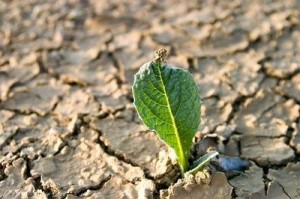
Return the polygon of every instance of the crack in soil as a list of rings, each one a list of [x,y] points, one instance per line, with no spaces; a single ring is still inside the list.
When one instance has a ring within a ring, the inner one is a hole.
[[[40,117],[45,117],[50,114],[48,111],[46,114],[42,114],[36,111],[32,110],[23,110],[25,111],[18,109],[11,109],[7,108],[3,109],[3,107],[1,110],[14,112],[15,113],[21,115],[26,115],[28,116],[32,114],[35,114]]]
[[[10,142],[12,142],[14,137],[18,135],[18,133],[22,130],[19,128],[17,128],[14,133],[13,133],[7,137],[3,143],[3,144],[0,145],[0,150],[2,150],[4,146],[9,145]]]
[[[236,199],[238,197],[236,193],[236,188],[235,187],[231,187],[233,188],[231,194],[231,199]]]
[[[118,71],[117,75],[115,77],[117,81],[118,87],[119,88],[121,88],[122,85],[126,83],[125,73],[125,69],[124,67],[116,57],[114,53],[115,52],[109,52],[108,55],[111,60],[112,60],[113,64],[113,65]]]
[[[5,165],[4,167],[1,163],[0,166],[0,182],[4,180],[8,177],[4,172],[5,168]]]
[[[229,115],[226,121],[225,122],[226,124],[230,124],[232,120],[233,120],[236,113],[241,109],[241,105],[244,104],[245,101],[249,98],[251,97],[241,96],[242,95],[238,96],[232,104],[232,110]]]
[[[98,137],[96,141],[96,143],[100,145],[100,146],[104,151],[106,153],[111,156],[115,157],[120,161],[128,164],[134,167],[139,167],[144,173],[145,178],[150,180],[155,181],[154,177],[150,175],[150,171],[148,169],[144,168],[128,159],[122,154],[118,152],[112,148],[110,146],[106,145],[104,141],[102,141],[102,133],[100,130],[93,128],[90,124],[83,121],[81,125],[84,125],[89,128],[93,130],[98,133]],[[137,179],[135,180],[139,181],[142,179]]]
[[[268,191],[269,187],[269,182],[270,184],[271,180],[267,178],[269,171],[269,167],[265,167],[261,168],[263,169],[263,177],[264,187],[265,195],[267,196]]]
[[[96,143],[99,144],[104,151],[106,153],[111,156],[115,157],[120,161],[128,164],[134,167],[138,167],[142,169],[144,173],[145,178],[150,180],[155,181],[154,177],[150,175],[150,171],[147,169],[142,167],[128,159],[122,154],[112,148],[104,143],[105,142],[101,140],[102,134],[99,130],[95,130],[99,133],[99,138],[98,138]],[[139,178],[138,180],[140,180]]]
[[[45,188],[42,184],[41,180],[41,176],[39,175],[33,177],[31,174],[31,170],[33,166],[30,159],[26,156],[23,157],[23,158],[25,161],[25,169],[23,175],[24,180],[28,180],[26,179],[31,178],[33,179],[33,185],[35,189],[36,190],[40,190],[46,194],[47,198],[53,198],[53,195],[55,195],[52,191],[51,189]]]
[[[279,81],[284,80],[290,81],[288,80],[290,80],[299,73],[300,73],[300,69],[298,69],[292,73],[290,74],[285,75],[284,77],[280,77],[275,75],[273,75],[268,72],[267,73],[267,69],[265,65],[265,62],[274,60],[270,57],[266,57],[259,61],[260,62],[258,63],[262,66],[260,72],[261,72],[266,76],[264,77],[273,78],[277,80],[277,87],[279,83]]]
[[[291,144],[292,135],[294,130],[294,128],[293,128],[290,126],[289,126],[286,132],[285,139],[286,137],[285,142],[285,144],[289,145],[294,151],[296,150],[295,147],[292,147]]]
[[[286,191],[283,185],[282,185],[278,182],[277,181],[278,184],[282,189],[286,196],[290,199],[292,199]]]
[[[61,198],[68,198],[66,197],[70,194],[74,195],[78,197],[80,197],[85,193],[88,191],[97,191],[102,189],[102,187],[104,187],[107,182],[111,180],[112,176],[113,175],[109,175],[106,177],[101,181],[97,184],[92,186],[84,187],[81,188],[71,192],[69,192],[62,196]]]
[[[300,154],[298,153],[300,153],[294,145],[293,147],[291,143],[293,136],[293,131],[295,130],[297,129],[295,129],[291,126],[289,126],[286,133],[285,137],[286,137],[285,143],[294,151],[295,156],[294,161],[297,162]],[[296,123],[300,123],[300,115],[294,122]]]
[[[293,100],[297,103],[296,104],[300,105],[300,101],[294,97],[282,92],[282,91],[275,89],[275,93],[276,93],[283,97],[284,99],[289,100]]]

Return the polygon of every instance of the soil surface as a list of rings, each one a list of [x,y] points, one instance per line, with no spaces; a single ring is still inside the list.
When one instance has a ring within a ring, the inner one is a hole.
[[[186,1],[168,0],[164,1],[50,0],[1,0],[0,5],[0,199],[23,198],[101,198],[105,199],[128,198],[265,198],[291,199],[300,198],[300,2],[296,0],[274,1],[262,0],[198,1],[194,0]],[[240,157],[250,162],[250,166],[243,172],[230,175],[226,172],[213,171],[207,179],[208,173],[200,173],[194,178],[180,179],[178,167],[172,164],[168,156],[168,148],[142,124],[132,104],[131,87],[134,75],[143,63],[153,59],[153,51],[162,47],[166,48],[169,53],[166,63],[187,69],[192,73],[200,88],[200,93],[203,99],[202,120],[195,142],[203,142],[194,148],[194,154],[207,148],[215,148],[222,154],[233,157]]]

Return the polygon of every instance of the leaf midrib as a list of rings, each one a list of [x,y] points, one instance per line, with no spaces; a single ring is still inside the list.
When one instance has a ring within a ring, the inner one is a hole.
[[[184,171],[186,169],[186,165],[184,152],[183,150],[181,141],[179,135],[175,120],[174,116],[173,118],[173,113],[171,109],[169,100],[165,87],[165,82],[163,80],[161,70],[161,64],[159,63],[157,63],[158,67],[159,76],[161,83],[162,81],[163,87],[163,95],[165,96],[167,103],[167,107],[171,118],[172,124],[173,127],[175,132],[176,140],[178,144],[180,159],[181,160],[185,161],[180,163],[184,164],[182,166]]]

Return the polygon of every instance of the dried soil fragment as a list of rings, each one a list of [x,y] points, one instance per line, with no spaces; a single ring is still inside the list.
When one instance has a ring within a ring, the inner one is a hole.
[[[196,143],[194,147],[195,153],[195,157],[197,160],[201,156],[208,152],[209,151],[213,150],[221,152],[223,152],[224,146],[223,148],[222,138],[215,134],[209,134],[206,136],[202,137],[200,141]]]
[[[155,182],[159,185],[165,185],[169,186],[175,182],[180,176],[180,169],[178,163],[174,164],[174,161],[172,161],[167,151],[162,150],[163,151],[160,151],[157,160],[158,158],[155,169],[154,174],[151,173],[151,175],[154,175]]]
[[[293,60],[283,60],[279,59],[281,60],[276,60],[268,62],[263,65],[265,65],[267,74],[279,78],[286,78],[295,73],[295,72],[300,70],[299,60],[291,59]]]
[[[300,120],[297,125],[295,122],[292,126],[294,129],[292,136],[291,143],[290,143],[292,147],[294,147],[299,155],[300,151]]]
[[[221,61],[225,63],[223,67],[226,68],[223,75],[222,80],[226,82],[231,85],[233,90],[238,92],[242,95],[247,96],[253,95],[259,88],[260,84],[264,78],[264,74],[257,72],[261,69],[261,65],[257,63],[264,58],[264,54],[259,52],[254,51],[250,51],[246,53],[239,53],[234,55],[226,56]]]
[[[108,155],[102,150],[98,144],[84,140],[80,141],[74,140],[70,145],[76,148],[64,147],[58,155],[39,159],[34,162],[34,166],[30,173],[34,176],[41,175],[41,181],[44,188],[51,189],[55,196],[62,196],[68,193],[75,194],[83,190],[97,185],[103,181],[110,174],[118,176],[126,181],[130,181],[131,182],[138,179],[142,179],[144,176],[143,172],[140,168],[132,166],[123,162],[121,162],[116,158]]]
[[[80,63],[73,63],[76,65],[63,65],[55,70],[60,76],[60,79],[65,83],[72,84],[76,84],[84,87],[89,86],[92,93],[96,96],[108,96],[114,92],[118,89],[117,81],[113,79],[117,76],[117,69],[113,65],[113,61],[109,58],[107,53],[105,53],[100,56],[100,58],[96,60],[92,63],[87,65],[80,65]]]
[[[62,96],[68,90],[68,86],[61,85],[61,83],[46,76],[47,82],[41,78],[31,82],[29,86],[25,88],[15,89],[13,93],[12,93],[7,100],[2,103],[1,107],[5,109],[12,110],[16,110],[26,114],[33,112],[43,116],[50,112],[58,101],[60,96]]]
[[[181,180],[180,180],[175,184],[168,189],[167,191],[161,192],[161,198],[175,199],[176,198],[180,199],[183,198],[198,198],[200,197],[204,199],[210,199],[213,195],[215,199],[220,199],[231,198],[232,187],[228,183],[224,173],[216,173],[211,176],[211,182],[208,184],[196,184],[195,182],[190,184],[185,184],[188,183]]]
[[[277,51],[270,53],[271,61],[264,62],[264,66],[266,70],[266,73],[272,76],[279,78],[287,78],[296,73],[300,71],[300,55],[299,51],[300,45],[298,41],[300,36],[300,31],[296,30],[291,33],[282,35],[277,41]]]
[[[19,83],[21,84],[26,82],[34,77],[38,74],[39,70],[37,65],[36,64],[32,66],[23,66],[23,67],[18,64],[20,64],[18,58],[12,56],[11,58],[10,65],[5,66],[0,68],[0,99],[2,100],[6,100],[9,96],[10,91],[13,86]]]
[[[291,80],[287,81],[281,83],[281,91],[279,92],[282,92],[286,95],[294,99],[298,102],[300,102],[300,73],[294,76],[293,76]]]
[[[221,55],[233,53],[239,50],[242,50],[248,47],[249,43],[249,42],[244,34],[238,32],[228,35],[218,35],[218,37],[212,38],[211,37],[209,41],[202,42],[201,45],[199,43],[197,48],[196,48],[192,46],[178,46],[178,49],[179,53],[185,55],[189,57],[212,57],[221,56]]]
[[[224,101],[221,101],[215,98],[208,98],[210,99],[205,99],[203,102],[202,110],[201,116],[202,114],[202,119],[200,128],[200,132],[203,133],[208,133],[212,132],[218,125],[225,124],[232,110],[232,108],[231,104],[225,104]]]
[[[267,91],[259,91],[253,99],[247,99],[235,116],[234,123],[237,127],[237,131],[242,133],[245,135],[254,135],[261,136],[274,137],[282,135],[285,135],[289,125],[297,118],[299,114],[300,106],[292,100],[285,101],[284,98],[279,95],[274,94]]]
[[[127,42],[123,43],[125,48],[116,49],[114,52],[114,55],[118,62],[119,67],[126,73],[127,70],[137,69],[145,63],[152,59],[153,59],[153,49],[158,49],[160,46],[156,43],[149,37],[143,37],[138,33],[134,32],[128,34],[130,43]],[[127,40],[127,36],[125,40],[126,42]]]
[[[284,189],[278,182],[274,182],[272,181],[269,186],[267,193],[268,198],[272,198],[276,199],[274,198],[283,199],[290,199],[290,197],[286,194]]]
[[[7,141],[17,134],[18,130],[18,127],[16,126],[9,126],[2,124],[0,124],[0,149],[5,145]]]
[[[289,159],[290,161],[294,156],[294,152],[289,146],[285,144],[285,138],[266,138],[260,137],[262,138],[252,137],[242,137],[241,142],[241,149],[242,153],[241,155],[242,157],[255,160],[259,165],[265,166],[271,164],[272,164],[278,165],[286,163]]]
[[[288,164],[285,168],[276,170],[270,169],[267,177],[271,180],[272,180],[278,183],[288,197],[291,198],[295,199],[300,198],[300,191],[299,187],[300,183],[300,163],[288,163]]]
[[[18,50],[25,52],[30,51],[49,50],[55,50],[60,48],[62,44],[63,40],[62,41],[62,36],[60,32],[56,32],[55,34],[54,32],[53,38],[39,38],[35,40],[31,41],[27,41],[19,43],[15,43],[14,48],[18,48]]]
[[[219,60],[210,58],[202,58],[204,59],[199,59],[197,63],[197,71],[200,74],[196,73],[195,76],[196,82],[198,83],[200,90],[200,94],[202,98],[206,99],[214,96],[218,96],[222,101],[227,102],[233,103],[236,98],[238,97],[238,93],[232,89],[230,83],[226,74],[233,70],[231,66],[229,65],[224,65],[224,62],[220,63]],[[209,74],[215,74],[213,75],[207,75]]]
[[[22,64],[21,64],[19,59],[20,59],[18,55],[11,55],[9,62],[9,65],[2,66],[0,71],[1,77],[1,81],[3,77],[3,80],[15,80],[21,83],[24,83],[36,76],[39,72],[39,68],[37,64],[35,63],[25,66]]]
[[[2,75],[4,76],[3,78],[0,70],[0,99],[2,100],[6,100],[12,86],[18,82],[18,80],[16,79],[10,79],[6,77],[5,76],[7,75]]]
[[[3,103],[1,107],[5,109],[12,110],[16,110],[26,114],[28,114],[32,112],[36,112],[40,115],[44,115],[50,111],[54,106],[58,99],[54,97],[49,99],[41,99],[40,96],[33,94],[35,93],[24,91],[20,91],[22,92],[15,92],[8,100]]]
[[[25,174],[26,168],[26,162],[21,157],[20,159],[14,160],[11,165],[6,165],[4,170],[4,174],[8,177],[2,181],[0,181],[0,194],[1,198],[31,198],[35,195],[37,194],[34,185],[34,181],[31,177],[26,180],[23,178]],[[40,192],[40,196],[46,195]]]
[[[218,125],[215,131],[216,134],[220,136],[224,139],[229,139],[234,131],[236,130],[236,125],[232,125],[224,124],[222,125]]]
[[[254,41],[258,39],[259,38],[266,36],[283,29],[291,26],[292,25],[287,19],[294,13],[290,10],[286,10],[288,11],[278,11],[274,13],[270,14],[270,16],[262,16],[261,20],[255,17],[257,19],[255,20],[251,20],[251,23],[253,23],[254,27],[249,27],[250,32],[249,33],[250,40]],[[263,9],[267,9],[269,8],[265,8]],[[260,15],[257,13],[256,13],[256,14]],[[264,15],[266,14],[261,14]]]
[[[169,25],[165,25],[160,27],[153,27],[151,32],[150,35],[153,41],[164,45],[178,43],[183,43],[188,40],[186,34],[182,33],[182,32],[175,29],[171,26]]]
[[[4,146],[2,150],[4,154],[9,153],[17,153],[21,155],[21,156],[25,155],[30,159],[34,159],[42,154],[45,156],[50,156],[54,154],[60,150],[63,144],[62,135],[66,133],[66,128],[62,127],[58,127],[58,125],[52,117],[48,118],[40,117],[35,114],[28,115],[19,115],[15,117],[8,122],[14,125],[18,125],[19,127],[18,134],[14,136],[13,140]]]
[[[0,111],[0,124],[5,123],[11,118],[14,116],[14,112],[13,111],[1,110]]]
[[[102,132],[101,138],[105,143],[108,146],[113,150],[132,162],[134,162],[140,166],[147,168],[150,172],[152,176],[155,171],[156,158],[158,153],[161,149],[163,145],[157,137],[155,133],[146,131],[144,125],[140,125],[135,123],[129,123],[122,120],[115,119],[110,117],[105,119],[97,120],[93,121],[91,125],[98,129]]]
[[[56,114],[60,117],[65,118],[70,118],[78,114],[92,114],[96,115],[98,113],[100,106],[95,100],[93,95],[88,94],[90,93],[85,92],[82,90],[76,90],[72,92],[70,92],[65,94],[63,99],[59,102],[54,111],[54,114]]]
[[[263,179],[263,170],[257,166],[253,165],[247,170],[243,173],[238,176],[233,178],[229,182],[234,188],[235,186],[235,192],[238,198],[264,198],[265,196],[264,184]]]
[[[77,64],[79,65],[86,64],[96,59],[100,53],[100,49],[96,47],[87,50],[75,51],[64,52],[63,56],[64,58],[65,59],[61,60],[67,64]]]
[[[91,191],[89,190],[83,194],[81,195],[85,198],[90,199],[94,198],[105,199],[126,198],[130,199],[143,198],[152,199],[153,197],[153,193],[155,190],[155,186],[153,182],[149,180],[143,179],[142,180],[135,183],[131,183],[121,178],[117,177],[112,177],[109,181],[105,183],[103,187],[100,190],[96,191]]]
[[[230,141],[224,146],[224,155],[232,157],[235,157],[240,155],[239,152],[238,141],[234,139],[235,138],[234,135],[232,139],[228,140]]]
[[[109,41],[111,38],[111,33],[108,31],[100,31],[102,30],[95,31],[94,32],[92,28],[88,31],[84,30],[81,32],[77,32],[76,31],[73,45],[76,47],[76,50],[66,50],[62,52],[62,55],[61,64],[63,67],[70,64],[73,65],[82,65],[87,64],[98,59],[99,56],[102,51],[105,50],[105,42]]]

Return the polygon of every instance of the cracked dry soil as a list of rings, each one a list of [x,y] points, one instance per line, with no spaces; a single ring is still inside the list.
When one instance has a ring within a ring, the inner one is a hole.
[[[300,198],[300,2],[296,0],[274,1],[263,0],[203,1],[162,1],[48,0],[41,1],[1,0],[0,5],[0,199],[21,198],[102,198],[106,199],[125,198],[263,198],[293,199]],[[203,100],[202,121],[197,137],[215,137],[209,142],[222,154],[251,160],[251,166],[244,172],[231,177],[221,172],[213,172],[210,184],[184,183],[178,179],[178,168],[170,163],[165,145],[141,123],[132,104],[131,88],[133,76],[144,62],[153,59],[152,51],[161,47],[169,50],[168,63],[190,70],[198,83]]]

